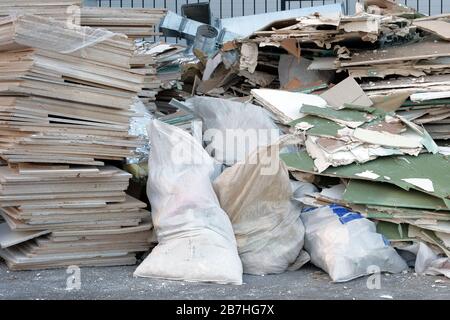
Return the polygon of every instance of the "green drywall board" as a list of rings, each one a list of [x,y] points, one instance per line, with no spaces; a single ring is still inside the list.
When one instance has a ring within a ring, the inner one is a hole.
[[[383,221],[377,221],[376,228],[377,232],[381,234],[387,238],[388,240],[395,241],[409,241],[413,238],[408,237],[408,225],[406,224],[399,224]]]
[[[448,211],[445,211],[420,209],[404,208],[396,208],[376,205],[368,205],[364,207],[364,211],[368,218],[390,218],[395,219],[397,218],[420,219],[424,218],[429,219],[433,219],[441,221],[450,221],[450,209],[444,209]]]
[[[343,200],[350,203],[369,205],[379,205],[392,207],[416,208],[441,210],[446,208],[446,205],[443,199],[437,198],[415,190],[405,191],[391,184],[372,182],[360,180],[350,180],[343,195]]]
[[[331,108],[323,108],[307,105],[303,105],[301,108],[301,113],[313,115],[327,119],[334,119],[346,121],[365,122],[369,121],[370,119],[367,114],[367,113],[354,110],[344,109],[339,110],[335,110]]]
[[[435,105],[443,105],[450,104],[450,99],[437,99],[433,100],[428,100],[421,102],[413,102],[409,100],[405,101],[405,103],[403,103],[402,107],[408,107],[427,106],[425,107],[431,106],[431,107]]]
[[[306,131],[308,135],[328,137],[337,137],[337,131],[346,127],[344,125],[340,125],[336,122],[315,116],[308,115],[304,117],[293,121],[289,125],[293,127],[297,124],[304,122],[314,126]]]
[[[344,109],[350,110],[354,110],[359,111],[371,113],[377,110],[373,107],[370,107],[357,105],[345,103],[344,105]]]
[[[319,175],[334,176],[344,178],[370,180],[366,178],[357,176],[354,174],[370,171],[380,176],[370,181],[384,182],[396,185],[406,190],[413,188],[440,198],[449,198],[450,194],[450,162],[448,158],[440,154],[433,154],[425,153],[418,156],[398,156],[380,157],[374,160],[361,164],[353,164],[337,167],[330,167]],[[281,157],[288,167],[300,171],[311,173],[315,173],[313,160],[305,150],[298,153],[281,154]],[[433,183],[434,192],[428,192],[402,180],[403,179],[415,178],[430,179]]]

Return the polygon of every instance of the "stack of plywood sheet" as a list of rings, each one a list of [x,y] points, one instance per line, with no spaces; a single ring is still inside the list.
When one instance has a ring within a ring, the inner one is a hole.
[[[84,26],[99,27],[107,29],[114,32],[126,34],[129,37],[134,38],[138,38],[161,35],[156,29],[166,13],[166,9],[117,8],[95,7],[84,7],[81,12],[81,24]]]
[[[6,1],[0,1],[0,16],[14,15],[23,14],[30,14],[37,15],[45,17],[51,17],[55,19],[62,20],[66,21],[72,14],[76,14],[77,13],[70,9],[71,6],[81,6],[83,0],[10,0]]]
[[[20,164],[0,167],[0,179],[1,189],[0,193],[1,213],[7,225],[0,225],[0,244],[3,248],[0,253],[11,269],[27,269],[48,268],[72,265],[102,265],[135,264],[135,252],[147,251],[151,247],[152,235],[149,211],[144,210],[146,204],[126,195],[130,174],[111,166],[102,167],[51,165],[40,165]]]
[[[6,222],[0,226],[0,254],[11,269],[21,270],[60,267],[74,264],[97,266],[135,264],[135,253],[151,248],[152,235],[150,217],[145,204],[125,194],[131,175],[113,166],[104,166],[103,160],[122,160],[135,154],[135,148],[141,145],[140,139],[129,134],[131,117],[138,116],[132,105],[135,97],[143,88],[145,77],[139,70],[132,69],[132,60],[135,48],[134,42],[126,37],[106,30],[78,26],[34,15],[20,15],[0,18],[0,156],[7,164],[0,167],[0,213]]]
[[[122,35],[118,35],[105,30],[71,26],[53,20],[34,16],[21,16],[17,18],[7,17],[0,20],[0,156],[10,163],[28,162],[41,163],[65,163],[95,165],[103,164],[100,160],[120,160],[133,155],[133,150],[142,142],[128,134],[130,117],[135,115],[132,106],[134,96],[142,90],[145,76],[131,68],[131,61],[134,50],[134,43]]]

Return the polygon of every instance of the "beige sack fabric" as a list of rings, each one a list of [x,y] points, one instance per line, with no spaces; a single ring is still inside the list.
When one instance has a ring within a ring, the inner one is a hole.
[[[305,255],[301,253],[304,241],[304,228],[297,211],[291,200],[292,192],[288,171],[279,157],[279,149],[288,142],[289,138],[284,137],[280,143],[260,148],[248,156],[244,163],[240,162],[227,169],[214,181],[213,185],[222,207],[229,216],[232,223],[238,246],[239,254],[243,264],[244,273],[261,275],[262,274],[281,273],[287,270],[293,263],[298,268],[306,262]],[[295,263],[302,260],[301,264]]]

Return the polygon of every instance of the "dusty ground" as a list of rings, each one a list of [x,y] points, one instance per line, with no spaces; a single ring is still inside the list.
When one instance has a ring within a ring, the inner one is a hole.
[[[367,289],[367,278],[362,278],[341,284],[332,283],[326,274],[314,267],[309,265],[298,271],[281,274],[260,277],[254,276],[244,276],[244,285],[240,286],[205,284],[189,283],[138,278],[133,278],[134,266],[124,267],[81,268],[81,290],[66,290],[67,274],[65,269],[13,272],[8,270],[4,263],[0,261],[0,299],[316,299],[391,299],[450,299],[450,280],[441,277],[427,276],[417,276],[412,271],[406,274],[381,276],[381,289]]]

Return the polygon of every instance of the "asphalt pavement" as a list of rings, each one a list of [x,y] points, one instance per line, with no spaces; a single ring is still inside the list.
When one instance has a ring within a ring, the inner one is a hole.
[[[244,284],[240,286],[182,282],[141,278],[134,278],[132,274],[137,266],[114,267],[80,268],[79,282],[75,282],[69,277],[74,275],[66,269],[60,269],[33,271],[9,271],[3,261],[0,261],[0,299],[171,299],[243,299],[347,299],[351,300],[372,299],[429,299],[433,300],[444,299],[450,299],[450,280],[444,277],[416,275],[411,269],[409,273],[397,274],[381,274],[378,287],[373,278],[363,277],[344,283],[332,283],[327,274],[309,264],[297,271],[277,275],[255,276],[244,275]]]

